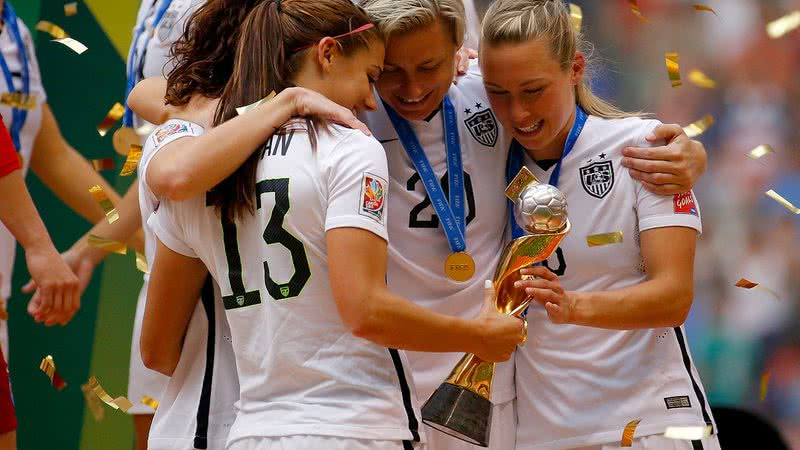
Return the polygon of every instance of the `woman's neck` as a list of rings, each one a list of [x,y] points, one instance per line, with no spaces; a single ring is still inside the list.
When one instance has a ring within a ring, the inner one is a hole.
[[[574,108],[569,119],[563,128],[549,144],[539,149],[526,149],[530,157],[536,161],[559,159],[562,157],[567,139],[573,127],[576,117]]]

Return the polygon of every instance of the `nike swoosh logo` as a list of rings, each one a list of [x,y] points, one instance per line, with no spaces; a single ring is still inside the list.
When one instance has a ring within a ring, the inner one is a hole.
[[[390,142],[399,140],[399,138],[395,138],[393,139],[379,140],[379,141],[381,144]]]

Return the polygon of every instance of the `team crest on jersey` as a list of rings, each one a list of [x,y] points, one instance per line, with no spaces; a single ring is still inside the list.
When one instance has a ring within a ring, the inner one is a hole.
[[[485,146],[494,147],[497,141],[498,135],[498,126],[493,112],[489,108],[477,112],[466,118],[464,122],[474,139]]]
[[[177,134],[182,133],[189,132],[189,129],[187,125],[183,123],[173,123],[160,127],[155,133],[156,144],[158,145],[168,137]]]
[[[372,174],[364,173],[362,181],[361,204],[359,208],[359,213],[372,218],[382,224],[383,215],[386,202],[386,188],[387,184],[385,180]]]
[[[688,214],[698,216],[696,204],[693,196],[691,191],[683,193],[674,195],[673,199],[674,207],[674,214]]]
[[[599,199],[604,198],[610,191],[613,186],[614,178],[613,166],[611,161],[599,161],[580,168],[581,183],[588,194]]]

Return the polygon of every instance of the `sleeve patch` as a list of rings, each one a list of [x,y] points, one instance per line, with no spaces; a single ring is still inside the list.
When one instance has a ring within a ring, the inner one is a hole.
[[[359,214],[372,218],[382,224],[383,218],[386,202],[386,192],[387,182],[378,176],[365,172],[362,177],[361,202],[359,209]]]
[[[195,135],[195,134],[189,127],[186,123],[172,123],[164,125],[155,131],[155,135],[156,145],[159,145],[170,136],[174,136],[182,134],[186,134]]]
[[[689,192],[674,195],[673,199],[674,209],[674,214],[688,214],[698,216],[697,209],[693,194],[690,190]]]

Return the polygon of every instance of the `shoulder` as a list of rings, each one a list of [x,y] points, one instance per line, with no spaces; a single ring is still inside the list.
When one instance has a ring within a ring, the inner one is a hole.
[[[449,93],[451,97],[463,96],[472,99],[476,97],[483,98],[487,97],[483,82],[483,76],[477,60],[471,60],[466,74],[458,78],[458,83],[451,86],[450,92]]]
[[[661,124],[660,120],[638,117],[632,117],[617,119],[608,119],[595,116],[590,116],[587,122],[586,132],[593,140],[598,139],[602,139],[608,141],[617,142],[625,146],[649,146],[652,144],[647,142],[645,138],[655,128]]]
[[[384,156],[384,151],[382,146],[373,136],[369,136],[358,130],[351,129],[337,124],[329,124],[330,142],[329,148],[335,150],[345,148],[354,151],[373,154],[378,153]]]
[[[197,136],[201,135],[204,131],[203,127],[196,123],[180,119],[170,119],[153,130],[148,139],[148,143],[154,148],[161,147],[180,138]]]

